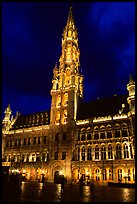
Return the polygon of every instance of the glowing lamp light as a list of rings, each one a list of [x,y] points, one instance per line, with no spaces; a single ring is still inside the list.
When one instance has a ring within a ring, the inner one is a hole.
[[[44,170],[42,170],[43,175],[44,174]]]
[[[59,174],[62,175],[62,171],[60,171]]]

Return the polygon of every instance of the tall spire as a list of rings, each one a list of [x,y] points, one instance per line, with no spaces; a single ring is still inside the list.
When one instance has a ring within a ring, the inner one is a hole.
[[[67,23],[64,30],[63,35],[63,39],[66,39],[68,37],[72,37],[76,39],[77,39],[77,29],[76,28],[74,19],[73,14],[73,10],[72,6],[70,6],[69,11],[67,22]]]

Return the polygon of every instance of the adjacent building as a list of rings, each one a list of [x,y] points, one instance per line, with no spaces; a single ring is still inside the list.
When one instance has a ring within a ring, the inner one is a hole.
[[[29,180],[41,180],[43,174],[48,182],[55,182],[60,174],[63,174],[69,182],[78,182],[79,178],[82,176],[86,184],[91,178],[97,182],[106,184],[109,181],[135,183],[135,144],[134,140],[135,134],[135,83],[131,75],[127,87],[127,95],[115,95],[109,98],[99,99],[86,103],[83,102],[83,81],[84,77],[80,68],[80,52],[78,42],[78,32],[73,17],[72,8],[70,8],[67,23],[63,31],[62,44],[62,52],[59,61],[59,65],[56,64],[53,70],[53,74],[51,94],[51,106],[50,110],[27,115],[22,115],[17,113],[15,117],[11,116],[12,111],[9,104],[5,112],[5,116],[2,122],[2,166],[9,166],[10,172],[18,172],[22,174]]]

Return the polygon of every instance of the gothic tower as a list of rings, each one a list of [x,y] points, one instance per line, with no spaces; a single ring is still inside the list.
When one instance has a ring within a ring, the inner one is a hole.
[[[83,76],[80,72],[80,53],[78,43],[78,35],[74,20],[72,11],[72,7],[70,7],[68,16],[67,23],[63,32],[62,39],[62,52],[59,61],[59,66],[56,64],[53,70],[53,76],[52,83],[53,85],[51,91],[52,100],[51,104],[50,123],[50,127],[51,131],[50,136],[50,160],[54,160],[61,161],[62,167],[58,162],[59,169],[65,171],[64,175],[66,175],[69,179],[71,175],[70,171],[71,165],[72,154],[74,147],[74,132],[73,132],[76,121],[77,110],[78,102],[83,96]],[[65,158],[65,163],[63,164],[62,157]],[[54,167],[51,171],[54,172]],[[64,157],[62,156],[64,151]],[[67,173],[66,171],[67,168]]]
[[[55,124],[60,124],[73,123],[76,119],[78,100],[83,97],[83,76],[80,72],[80,63],[79,56],[80,58],[80,53],[78,45],[78,35],[73,16],[72,11],[72,7],[70,7],[68,19],[63,33],[62,42],[62,53],[59,60],[59,68],[56,63],[54,70],[53,71],[54,75],[52,80],[53,86],[51,92],[52,97],[51,112],[50,123]]]

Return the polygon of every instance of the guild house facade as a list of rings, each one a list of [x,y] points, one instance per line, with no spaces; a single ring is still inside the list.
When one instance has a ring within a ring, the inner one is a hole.
[[[27,115],[16,114],[16,116],[11,116],[12,111],[9,104],[5,111],[5,116],[2,122],[2,167],[9,167],[9,172],[17,172],[23,175],[29,180],[41,180],[43,174],[48,182],[55,182],[60,174],[64,175],[69,182],[77,182],[82,175],[85,184],[88,180],[93,179],[99,183],[104,184],[110,181],[117,182],[122,182],[135,183],[135,143],[134,139],[135,133],[135,83],[131,75],[127,81],[127,94],[119,96],[115,95],[109,98],[99,99],[89,102],[83,102],[83,81],[84,77],[80,70],[80,52],[78,42],[78,35],[73,16],[71,6],[70,8],[67,23],[63,32],[62,39],[62,52],[59,61],[59,66],[56,64],[53,70],[53,75],[51,92],[51,108],[50,110]]]

